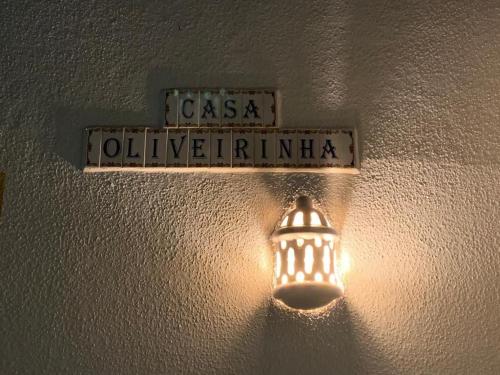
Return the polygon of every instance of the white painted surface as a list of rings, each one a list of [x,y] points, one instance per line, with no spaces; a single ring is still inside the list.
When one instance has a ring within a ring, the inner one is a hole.
[[[424,1],[410,3],[381,1],[303,2],[268,1],[263,6],[240,0],[214,3],[189,1],[129,3],[7,1],[2,6],[0,169],[7,172],[1,228],[1,292],[0,373],[5,374],[154,374],[159,373],[324,374],[498,374],[500,370],[500,257],[499,253],[500,31],[498,2],[478,1],[455,3]],[[162,124],[160,88],[182,86],[266,86],[281,88],[285,127],[359,126],[362,157],[362,175],[156,174],[84,174],[76,167],[82,146],[74,138],[85,126]],[[332,218],[353,261],[344,305],[319,318],[289,314],[269,305],[272,283],[272,262],[267,237],[286,206],[298,192],[312,195]]]

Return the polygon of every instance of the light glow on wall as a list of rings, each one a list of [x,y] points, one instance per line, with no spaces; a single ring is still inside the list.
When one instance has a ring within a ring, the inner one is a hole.
[[[327,274],[330,272],[330,249],[328,245],[325,245],[324,248],[323,257],[323,261],[324,273]]]
[[[295,271],[295,256],[293,247],[288,249],[287,262],[287,271],[290,276],[294,275]]]

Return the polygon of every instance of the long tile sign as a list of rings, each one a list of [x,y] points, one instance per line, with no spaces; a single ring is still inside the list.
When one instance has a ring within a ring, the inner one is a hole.
[[[167,89],[165,97],[165,127],[182,127],[199,126],[210,127],[214,126],[235,127],[274,127],[278,125],[276,113],[276,91],[271,89],[220,89],[216,88],[206,89],[189,89]]]
[[[292,171],[300,169],[357,173],[357,154],[356,135],[353,130],[322,130],[306,129],[302,130],[240,127],[226,128],[221,127],[159,128],[131,127],[122,128],[114,127],[86,128],[84,158],[86,167],[93,170],[104,171],[110,168],[134,168],[138,169],[173,168],[178,170],[188,168],[204,168],[212,169],[219,167],[226,168],[230,171],[241,168],[250,168],[268,170],[276,168]]]

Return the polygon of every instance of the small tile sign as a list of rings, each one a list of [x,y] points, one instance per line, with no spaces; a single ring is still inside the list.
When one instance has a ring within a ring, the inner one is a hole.
[[[85,130],[84,160],[86,169],[105,172],[111,168],[123,168],[146,169],[163,168],[182,169],[205,168],[210,169],[225,168],[229,171],[248,168],[265,170],[280,169],[291,171],[302,169],[356,173],[358,164],[356,134],[352,129],[306,129],[254,128],[246,127],[175,127],[169,128],[127,127],[101,127],[89,128]]]
[[[176,89],[167,89],[165,96],[165,127],[190,127],[194,126],[207,127],[272,127],[277,126],[276,91],[271,89],[233,89],[213,88],[209,89],[180,88]]]
[[[158,171],[166,168],[178,171],[198,169],[213,171],[263,170],[296,171],[300,170],[358,173],[358,155],[356,133],[353,129],[283,129],[279,127],[277,91],[273,89],[174,88],[165,90],[165,120],[163,128],[138,127],[94,127],[85,130],[84,163],[86,171],[107,171],[117,168],[122,171],[128,169]]]

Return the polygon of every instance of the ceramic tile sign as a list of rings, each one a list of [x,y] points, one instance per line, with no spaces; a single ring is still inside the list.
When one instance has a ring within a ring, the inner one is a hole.
[[[189,139],[188,162],[188,166],[197,167],[206,167],[210,166],[210,131],[205,131],[201,128],[189,130]],[[172,129],[174,131],[178,129]]]
[[[167,129],[146,129],[145,142],[145,158],[144,167],[164,167],[166,164],[166,157],[167,135]]]
[[[103,128],[101,134],[99,152],[99,166],[118,167],[122,166],[124,143],[124,136],[125,128],[112,128]],[[96,150],[96,145],[92,144],[87,149]],[[94,163],[96,161],[92,160],[90,161]],[[93,136],[97,137],[97,133]]]
[[[225,128],[220,128],[216,129],[210,129],[210,167],[231,167],[232,156],[231,155],[231,144],[232,130]]]
[[[194,126],[203,127],[273,127],[277,126],[276,91],[271,89],[187,89],[167,89],[165,96],[165,127],[190,127]]]
[[[272,129],[256,129],[253,131],[254,141],[254,167],[274,167],[275,163],[275,154],[276,130]]]
[[[297,159],[299,152],[299,147],[298,136],[297,131],[293,130],[280,129],[276,134],[276,142],[275,146],[276,160],[276,165],[280,167],[286,167],[288,168],[297,166]]]
[[[254,134],[252,129],[246,128],[236,128],[232,130],[232,142],[231,146],[232,152],[232,156],[231,165],[234,167],[253,167],[255,158],[254,157]]]
[[[142,167],[144,164],[144,158],[145,154],[144,150],[145,146],[145,128],[126,128],[124,132],[124,144],[122,158],[122,165],[128,167]]]
[[[158,171],[163,169],[186,170],[205,169],[234,171],[238,169],[267,171],[271,170],[290,171],[307,170],[311,171],[357,173],[358,165],[356,134],[352,129],[278,129],[242,127],[190,127],[157,129],[140,127],[106,128],[87,128],[85,134],[85,167],[87,171],[104,171],[113,169],[128,170],[128,169]]]

